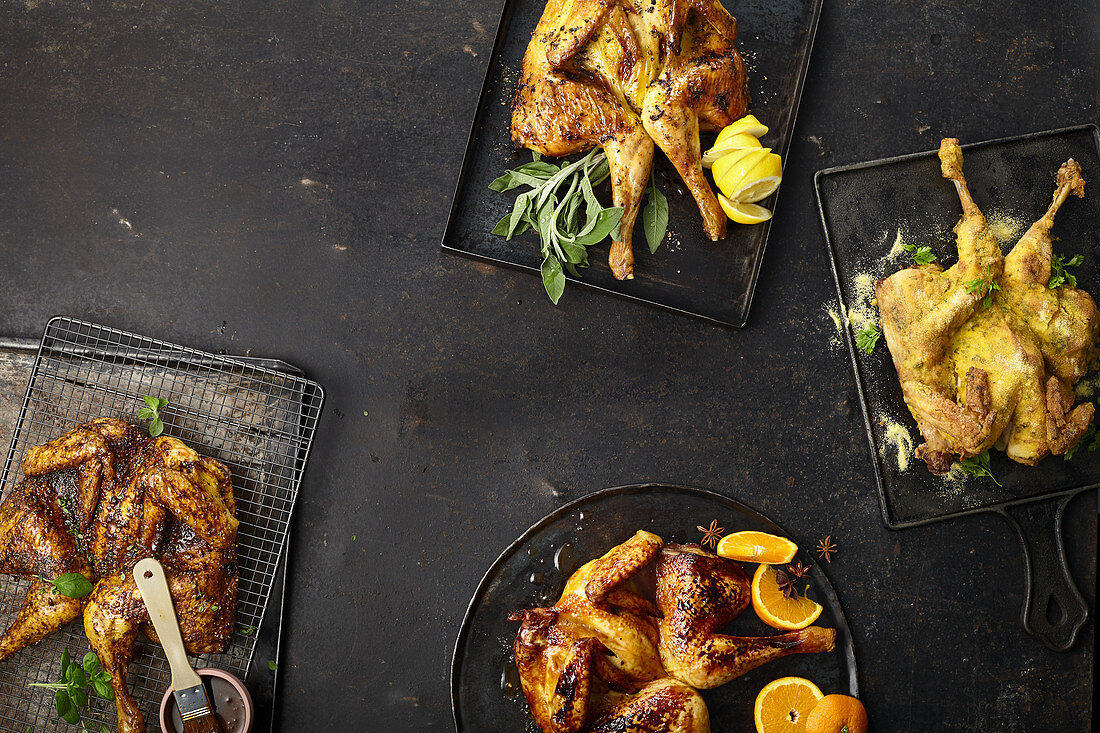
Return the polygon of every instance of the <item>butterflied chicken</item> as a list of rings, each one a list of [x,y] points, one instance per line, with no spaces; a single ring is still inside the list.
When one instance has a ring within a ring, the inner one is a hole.
[[[544,733],[627,731],[634,733],[708,733],[710,726],[707,708],[695,688],[714,687],[772,659],[792,653],[822,651],[832,648],[836,632],[814,627],[780,637],[762,638],[723,637],[717,633],[747,606],[750,591],[747,579],[737,564],[693,547],[666,548],[660,537],[641,530],[630,539],[580,568],[568,581],[556,605],[513,613],[512,620],[523,621],[515,641],[515,655],[523,690],[537,724]],[[657,607],[631,588],[632,578],[656,559],[658,576]]]
[[[0,572],[34,579],[26,599],[12,624],[0,637],[0,660],[84,615],[85,634],[110,677],[116,700],[119,733],[137,733],[146,729],[143,718],[127,688],[126,676],[138,630],[155,641],[155,633],[130,571],[138,559],[156,556],[164,566],[185,646],[190,654],[224,651],[233,630],[237,591],[235,504],[228,470],[221,462],[201,456],[176,439],[164,436],[154,438],[120,420],[105,418],[88,423],[44,445],[31,448],[22,466],[25,476],[0,506]],[[60,595],[41,579],[77,572],[96,584],[91,594],[76,600]]]
[[[608,157],[614,206],[624,208],[618,236],[614,238],[609,257],[610,269],[619,280],[633,277],[632,231],[653,163],[654,141],[668,154],[698,203],[707,236],[715,241],[725,235],[725,217],[702,172],[699,127],[722,127],[742,116],[749,108],[745,67],[736,46],[736,22],[716,0],[549,0],[524,56],[522,71],[512,109],[512,142],[549,156],[562,156],[601,146]]]
[[[955,228],[959,262],[946,270],[939,263],[907,268],[877,283],[876,293],[883,331],[899,377],[906,402],[926,442],[916,452],[934,473],[947,472],[955,456],[972,457],[999,446],[1012,460],[1032,466],[1048,454],[1061,454],[1079,442],[1094,414],[1090,402],[1074,407],[1074,384],[1085,373],[1095,353],[1100,316],[1090,295],[1068,283],[1051,287],[1052,258],[1051,237],[1054,216],[1070,194],[1084,195],[1084,183],[1078,163],[1069,159],[1058,171],[1053,203],[1005,257],[978,206],[971,197],[962,170],[962,154],[956,139],[943,139],[939,153],[943,176],[955,184],[964,214]]]

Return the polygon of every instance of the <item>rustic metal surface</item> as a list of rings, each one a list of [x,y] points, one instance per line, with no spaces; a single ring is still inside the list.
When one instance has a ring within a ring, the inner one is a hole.
[[[862,695],[878,730],[1087,730],[1092,718],[1093,623],[1068,654],[1053,654],[1021,632],[1022,562],[1007,524],[987,515],[895,532],[883,528],[854,378],[825,307],[836,298],[813,200],[812,175],[818,168],[930,149],[945,135],[980,140],[1096,120],[1096,16],[1089,4],[934,0],[920,4],[865,0],[825,5],[785,175],[781,217],[772,229],[748,329],[733,331],[575,288],[551,308],[536,277],[447,255],[438,249],[500,7],[498,0],[258,3],[145,5],[111,0],[89,5],[32,1],[0,5],[0,334],[34,337],[54,313],[69,312],[206,349],[282,357],[325,385],[328,401],[296,514],[280,687],[282,730],[451,730],[447,665],[467,602],[486,568],[519,533],[563,502],[602,487],[656,479],[705,487],[740,499],[783,524],[804,545],[832,532],[841,549],[828,569],[854,634]],[[1067,557],[1091,608],[1095,598],[1095,497],[1087,494],[1067,507]]]

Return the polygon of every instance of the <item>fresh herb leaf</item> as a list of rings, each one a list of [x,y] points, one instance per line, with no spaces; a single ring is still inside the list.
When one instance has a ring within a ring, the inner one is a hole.
[[[872,353],[882,333],[882,329],[879,324],[873,323],[856,333],[856,345],[863,353],[868,354]]]
[[[55,689],[55,706],[59,716],[67,722],[74,725],[79,724],[86,729],[81,717],[81,709],[87,705],[88,699],[87,687],[92,686],[100,697],[109,700],[114,700],[114,692],[110,685],[111,676],[106,670],[100,669],[100,662],[94,652],[89,652],[84,655],[81,666],[72,662],[69,652],[65,648],[61,658],[61,680],[54,683],[31,683],[29,687],[40,687]]]
[[[278,666],[274,660],[268,660],[268,668],[272,671],[273,671],[277,670]]]
[[[990,469],[990,461],[988,449],[987,451],[976,457],[961,459],[959,463],[963,471],[972,476],[979,477],[985,476],[991,479],[997,486],[1001,486],[992,473]]]
[[[53,585],[56,592],[69,598],[77,599],[88,595],[93,589],[92,583],[80,573],[66,573],[53,580],[38,575],[40,579]],[[63,655],[62,669],[64,674],[70,667],[68,658]]]
[[[157,437],[163,433],[164,428],[162,420],[158,411],[169,404],[168,399],[149,396],[143,396],[142,398],[147,407],[141,409],[138,414],[139,420],[151,420],[148,429],[150,437]]]
[[[650,185],[646,192],[648,198],[642,213],[644,231],[651,254],[656,252],[666,235],[669,216],[669,210],[667,198],[656,186],[654,174],[651,167],[651,176]]]
[[[604,153],[594,149],[576,162],[554,165],[546,162],[535,153],[532,161],[507,172],[489,184],[492,190],[503,192],[521,186],[529,188],[517,196],[511,212],[493,226],[492,233],[510,239],[532,228],[538,233],[542,258],[541,271],[544,287],[551,300],[556,304],[564,291],[567,273],[578,276],[577,267],[586,267],[589,263],[585,248],[599,243],[608,237],[618,237],[623,211],[620,207],[603,208],[596,197],[593,188],[609,176],[609,167]]]
[[[1067,282],[1074,288],[1077,284],[1075,275],[1068,273],[1065,268],[1079,266],[1083,261],[1083,256],[1079,254],[1075,255],[1068,260],[1064,260],[1063,256],[1059,254],[1053,254],[1051,261],[1051,275],[1048,281],[1048,289],[1054,289],[1062,286]]]
[[[246,636],[251,636],[256,630],[256,626],[249,626],[245,627],[239,627],[239,633]]]
[[[903,248],[910,253],[910,259],[912,263],[920,266],[930,264],[938,259],[932,252],[930,246],[903,245]]]
[[[1064,460],[1071,460],[1079,449],[1084,446],[1088,452],[1093,452],[1100,449],[1100,431],[1097,430],[1095,423],[1090,423],[1081,437],[1076,444],[1067,449],[1063,456]]]
[[[984,308],[988,308],[992,306],[993,292],[1001,290],[999,283],[995,281],[988,275],[974,280],[964,282],[968,295],[977,292],[983,295],[982,302]]]

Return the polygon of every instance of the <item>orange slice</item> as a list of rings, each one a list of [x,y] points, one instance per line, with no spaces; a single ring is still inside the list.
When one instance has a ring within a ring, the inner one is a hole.
[[[757,733],[806,733],[806,721],[811,711],[823,696],[819,688],[809,680],[798,677],[784,677],[771,682],[762,689],[756,698],[754,708],[755,725]]]
[[[797,630],[807,627],[819,617],[823,609],[821,605],[803,596],[787,599],[778,584],[775,568],[766,564],[761,564],[754,575],[751,587],[753,608],[760,619],[774,628],[785,630]]]
[[[778,564],[790,562],[794,557],[798,549],[797,545],[788,539],[759,531],[742,531],[725,536],[721,539],[716,550],[718,555],[742,562],[752,562]]]
[[[843,694],[830,694],[821,699],[806,718],[806,733],[868,733],[868,716],[863,704],[857,699]]]

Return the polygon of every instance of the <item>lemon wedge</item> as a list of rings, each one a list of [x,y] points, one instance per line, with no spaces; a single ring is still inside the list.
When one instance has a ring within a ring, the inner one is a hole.
[[[769,128],[761,123],[754,115],[750,114],[741,118],[722,129],[717,137],[715,144],[716,147],[731,137],[742,134],[747,134],[757,138],[767,133]]]
[[[717,197],[722,208],[730,219],[740,224],[757,224],[766,221],[772,217],[772,212],[764,207],[751,203],[743,203],[732,201],[719,193]]]
[[[769,196],[779,187],[781,180],[779,176],[771,175],[756,179],[729,194],[727,198],[740,203],[755,203]]]
[[[702,161],[704,168],[710,168],[720,158],[730,152],[741,149],[746,149],[761,148],[762,146],[757,138],[747,133],[743,133],[727,137],[726,141],[718,142],[710,149],[703,154]]]
[[[712,166],[712,175],[720,191],[725,195],[742,187],[753,180],[752,175],[759,165],[772,152],[767,148],[745,148],[734,150],[719,158]],[[762,171],[760,177],[773,174],[773,171]]]

